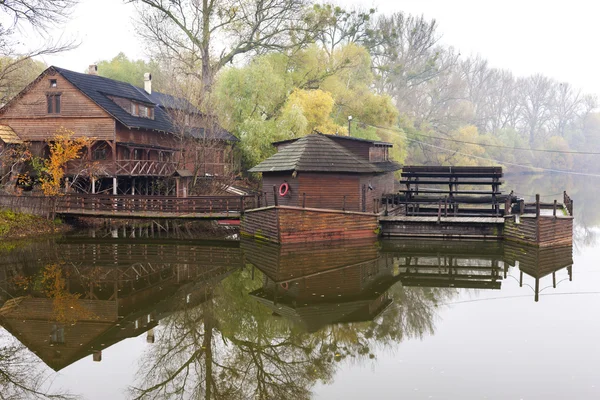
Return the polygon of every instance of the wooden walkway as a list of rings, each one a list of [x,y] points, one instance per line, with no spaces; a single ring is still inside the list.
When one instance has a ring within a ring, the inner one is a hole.
[[[92,217],[126,218],[169,219],[201,219],[205,220],[228,219],[238,219],[244,214],[245,210],[256,207],[257,201],[256,196],[201,196],[181,198],[169,196],[98,195],[86,195],[71,194],[54,198],[38,196],[0,196],[0,208],[4,207],[16,211],[24,211],[39,215],[85,216]]]

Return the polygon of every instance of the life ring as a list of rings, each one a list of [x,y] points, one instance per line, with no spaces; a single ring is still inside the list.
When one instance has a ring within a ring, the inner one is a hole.
[[[286,182],[285,182],[281,184],[279,188],[279,194],[282,198],[283,197],[288,193],[289,189],[289,184]]]
[[[280,285],[284,290],[288,290],[289,289],[289,285],[288,282],[283,282],[285,283],[281,283]]]

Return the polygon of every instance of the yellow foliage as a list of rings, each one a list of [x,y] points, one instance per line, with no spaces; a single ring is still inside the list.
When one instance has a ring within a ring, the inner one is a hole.
[[[91,145],[91,139],[84,137],[73,138],[74,132],[60,128],[54,137],[49,141],[50,155],[44,163],[47,175],[41,178],[41,186],[45,195],[50,196],[61,195],[60,187],[65,174],[65,170],[68,162],[80,158],[82,150],[86,147]]]
[[[93,313],[84,307],[79,299],[81,295],[77,293],[71,293],[67,290],[66,279],[63,269],[59,264],[52,264],[45,267],[42,271],[42,285],[45,293],[49,298],[53,299],[53,303],[54,319],[59,322],[64,323],[73,324],[82,319],[90,319],[94,317]]]
[[[485,160],[478,158],[485,154],[485,148],[479,145],[474,144],[460,143],[463,142],[478,143],[480,139],[477,127],[472,125],[467,125],[455,130],[450,133],[450,138],[458,142],[445,141],[440,145],[449,151],[442,151],[437,154],[438,164],[454,166],[456,165],[465,166],[472,166],[485,165],[490,164]]]
[[[331,113],[334,105],[334,100],[330,93],[320,90],[307,90],[297,89],[289,96],[284,108],[283,115],[296,111],[301,110],[303,115],[307,122],[304,134],[308,134],[314,130],[324,133],[332,134],[339,133],[347,133],[346,129],[334,123],[331,117]]]

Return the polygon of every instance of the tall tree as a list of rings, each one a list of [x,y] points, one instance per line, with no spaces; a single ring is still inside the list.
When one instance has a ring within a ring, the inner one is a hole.
[[[53,54],[71,49],[77,46],[74,41],[56,41],[50,40],[40,47],[33,49],[23,49],[20,43],[23,39],[25,28],[33,28],[34,31],[43,32],[52,26],[58,25],[66,19],[77,0],[1,0],[0,5],[0,107],[25,86],[31,74],[37,72],[40,67],[39,63],[32,60],[34,57]]]
[[[307,17],[305,0],[156,0],[129,0],[139,5],[139,21],[142,28],[141,34],[152,46],[153,50],[158,50],[163,57],[175,60],[185,67],[186,73],[199,77],[202,82],[204,93],[210,92],[217,72],[238,57],[254,52],[262,52],[271,50],[284,51],[310,41],[314,34],[315,20]]]
[[[143,86],[143,79],[144,73],[150,72],[152,75],[152,91],[163,91],[166,85],[165,81],[166,77],[160,64],[153,60],[147,62],[140,59],[136,60],[130,59],[122,52],[110,60],[97,61],[98,69],[98,75],[123,82],[127,82],[139,87]]]

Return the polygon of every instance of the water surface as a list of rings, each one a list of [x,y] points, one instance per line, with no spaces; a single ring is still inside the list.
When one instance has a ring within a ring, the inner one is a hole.
[[[507,178],[515,192],[531,200],[538,191],[546,201],[561,200],[563,188],[575,199],[575,245],[544,250],[500,242],[437,242],[417,240],[362,241],[328,245],[323,244],[279,246],[251,241],[211,241],[169,236],[141,228],[93,233],[20,245],[3,251],[0,258],[1,339],[0,370],[13,381],[1,380],[2,393],[17,392],[16,398],[34,397],[32,391],[76,394],[86,399],[175,398],[248,399],[361,399],[365,398],[456,399],[600,399],[600,373],[596,367],[600,349],[596,343],[600,328],[596,314],[600,280],[596,261],[600,252],[596,239],[600,215],[593,206],[597,194],[589,179],[546,177]]]

